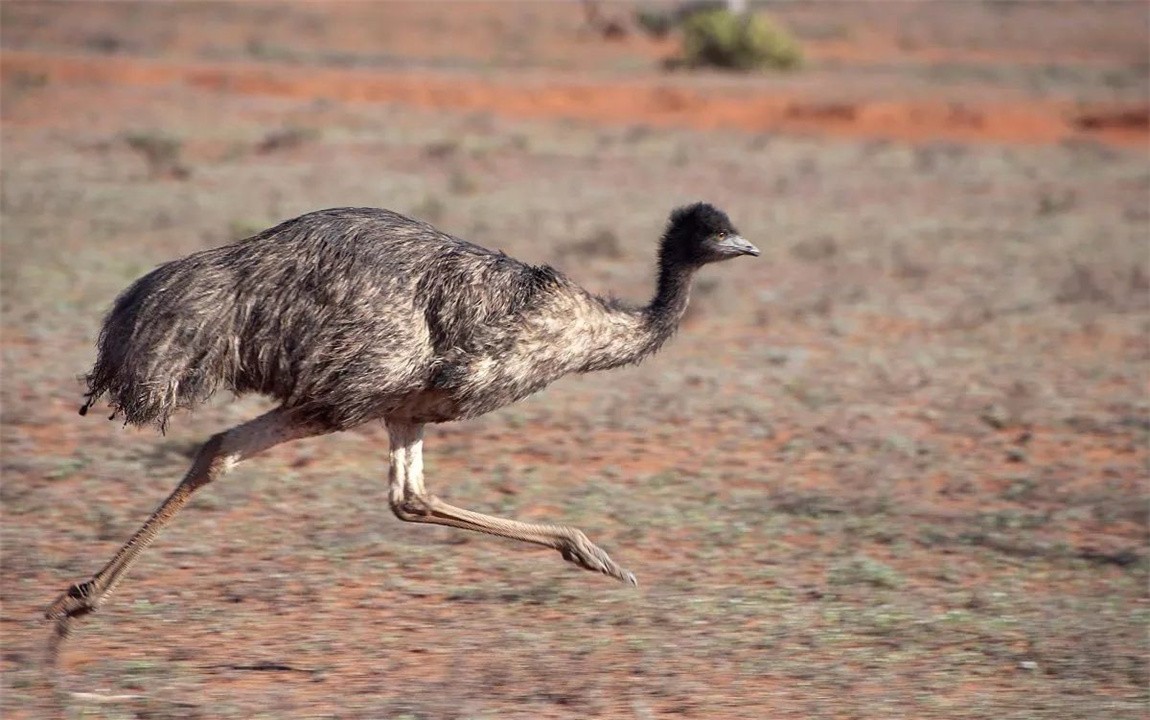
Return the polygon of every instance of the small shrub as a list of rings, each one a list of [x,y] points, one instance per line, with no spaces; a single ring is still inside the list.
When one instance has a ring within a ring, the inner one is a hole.
[[[478,192],[480,188],[479,181],[462,168],[454,168],[448,179],[448,188],[451,193],[457,195],[472,195]]]
[[[717,10],[723,10],[727,8],[727,0],[689,0],[670,7],[657,7],[649,6],[641,7],[634,13],[634,23],[654,39],[664,39],[674,30],[679,29],[688,18],[700,13]]]
[[[6,81],[5,85],[20,91],[36,90],[44,87],[49,84],[49,78],[47,74],[43,72],[15,71],[11,74],[10,78]]]
[[[665,38],[676,26],[676,18],[670,13],[651,8],[641,8],[635,12],[635,23],[645,32],[652,37],[659,39]]]
[[[790,249],[791,254],[801,260],[814,263],[830,260],[836,256],[839,249],[835,237],[828,235],[820,235],[797,242]]]
[[[622,257],[624,253],[618,236],[612,230],[605,228],[600,228],[585,238],[566,245],[561,249],[560,254],[564,256],[573,256],[581,258],[605,258],[616,259]]]
[[[904,582],[901,576],[892,568],[880,562],[864,556],[856,556],[835,565],[828,570],[827,581],[830,585],[866,585],[877,588],[896,589],[901,588]]]
[[[249,56],[258,60],[277,62],[295,62],[299,60],[299,56],[292,48],[267,43],[259,39],[253,38],[248,40],[246,46],[246,50]]]
[[[785,29],[763,16],[753,15],[740,16],[725,10],[712,10],[691,16],[683,24],[683,63],[689,67],[712,67],[745,71],[759,69],[773,69],[786,70],[798,68],[803,61],[799,43]]]
[[[148,166],[149,174],[152,178],[165,178],[186,179],[190,174],[189,168],[181,162],[182,140],[160,132],[132,132],[124,136],[124,141],[129,147],[143,156]]]
[[[451,139],[429,143],[423,147],[423,152],[424,156],[430,159],[439,160],[449,158],[457,154],[460,150],[460,144],[458,140]]]
[[[255,147],[255,151],[260,154],[267,154],[283,150],[291,150],[320,139],[322,133],[316,128],[291,125],[267,133]]]
[[[433,224],[437,224],[441,222],[446,214],[447,208],[443,201],[433,195],[427,195],[412,209],[411,214],[417,218]]]
[[[256,235],[263,231],[267,226],[266,224],[246,219],[237,219],[229,223],[228,232],[228,240],[231,242],[236,242],[247,239]]]
[[[107,33],[99,32],[84,38],[84,44],[87,48],[100,53],[113,54],[118,52],[124,49],[125,43],[123,39],[112,33]]]

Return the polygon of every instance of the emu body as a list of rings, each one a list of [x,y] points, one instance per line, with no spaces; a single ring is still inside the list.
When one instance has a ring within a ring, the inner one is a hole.
[[[265,415],[212,437],[202,448],[182,482],[129,541],[90,580],[70,587],[46,612],[57,624],[49,655],[53,658],[75,619],[92,612],[106,599],[138,556],[197,490],[220,477],[237,463],[286,441],[349,429],[372,420],[385,421],[391,442],[388,501],[395,515],[405,521],[438,524],[502,536],[553,548],[581,567],[633,584],[635,578],[575,528],[517,522],[451,506],[426,490],[422,476],[423,425],[475,417],[533,394],[565,374],[599,370],[637,362],[659,348],[674,332],[686,308],[692,275],[705,264],[759,251],[740,237],[723,212],[702,203],[675,210],[660,243],[656,297],[646,306],[629,306],[590,294],[551,267],[532,266],[445,234],[429,225],[383,209],[347,208],[318,211],[290,220],[246,240],[170,262],[139,279],[118,298],[103,324],[83,412],[103,397],[128,424],[165,426],[173,412],[201,403],[219,389],[272,396],[280,405]]]

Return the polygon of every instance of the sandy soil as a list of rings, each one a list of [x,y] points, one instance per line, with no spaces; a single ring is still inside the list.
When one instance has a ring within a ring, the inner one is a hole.
[[[796,75],[744,77],[662,71],[676,41],[642,37],[624,4],[606,7],[630,32],[611,41],[587,28],[576,3],[57,4],[0,4],[0,102],[3,344],[0,621],[3,717],[36,718],[55,714],[39,661],[48,632],[39,612],[61,589],[97,569],[175,483],[199,441],[266,408],[261,398],[224,399],[177,419],[166,437],[75,416],[101,313],[124,285],[163,260],[233,240],[311,208],[358,204],[392,207],[526,260],[551,263],[594,290],[639,299],[650,290],[652,246],[670,206],[703,196],[727,208],[764,257],[707,270],[679,337],[643,367],[565,380],[530,400],[473,422],[436,428],[426,444],[430,486],[456,504],[519,518],[578,525],[641,578],[637,592],[574,569],[552,553],[394,520],[385,504],[386,434],[379,426],[278,448],[201,493],[64,651],[59,688],[67,717],[340,718],[1142,718],[1147,712],[1147,471],[1150,466],[1150,334],[1148,9],[1141,3],[896,3],[771,5],[805,42],[810,66]]]
[[[62,57],[44,53],[10,51],[3,54],[4,71],[13,77],[42,77],[46,82],[76,85],[184,86],[226,93],[338,102],[394,103],[434,110],[486,112],[514,118],[563,118],[606,123],[701,129],[731,128],[747,131],[894,139],[919,142],[931,140],[990,141],[1044,144],[1069,140],[1091,140],[1141,147],[1150,139],[1150,106],[1139,103],[1020,99],[970,103],[941,98],[864,101],[819,99],[798,89],[781,88],[769,94],[754,92],[744,83],[723,87],[645,79],[612,80],[581,78],[551,73],[529,75],[501,73],[496,77],[404,71],[398,73],[373,70],[354,71],[253,65],[157,62],[126,58]]]

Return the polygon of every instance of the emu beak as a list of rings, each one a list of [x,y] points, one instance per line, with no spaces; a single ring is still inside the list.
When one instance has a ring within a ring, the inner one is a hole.
[[[737,235],[727,236],[721,243],[720,247],[732,256],[744,255],[759,256],[760,252],[755,246],[742,237]]]

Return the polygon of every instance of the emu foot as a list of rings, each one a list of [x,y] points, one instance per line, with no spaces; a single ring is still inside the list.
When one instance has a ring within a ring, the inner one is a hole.
[[[568,540],[564,547],[560,549],[561,554],[564,559],[584,569],[604,574],[632,586],[638,585],[634,574],[622,568],[611,559],[606,552],[590,541],[582,532],[576,531],[573,537]]]
[[[72,585],[69,589],[59,596],[45,612],[45,617],[50,620],[61,621],[72,618],[82,617],[95,611],[98,607],[99,591],[94,580]]]

